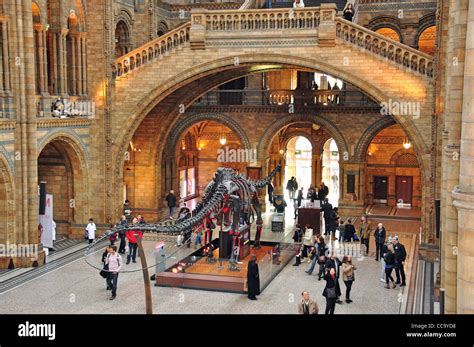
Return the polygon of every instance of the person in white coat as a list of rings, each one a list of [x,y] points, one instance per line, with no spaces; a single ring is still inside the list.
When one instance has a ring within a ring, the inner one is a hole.
[[[56,239],[56,224],[54,220],[52,220],[51,228],[52,232],[52,242],[53,248],[52,246],[51,250],[54,250],[54,243]]]
[[[96,226],[92,218],[91,219],[90,217],[89,222],[86,228],[86,231],[89,242],[89,244],[93,243],[93,242],[95,238]]]

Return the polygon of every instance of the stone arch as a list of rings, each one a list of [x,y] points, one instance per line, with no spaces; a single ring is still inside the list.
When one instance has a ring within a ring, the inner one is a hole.
[[[202,121],[214,121],[224,125],[231,129],[241,140],[243,146],[247,149],[251,149],[252,146],[247,134],[240,124],[230,117],[225,114],[219,113],[199,113],[180,119],[170,132],[165,147],[164,153],[166,157],[173,156],[179,140],[182,135],[193,125]]]
[[[391,16],[378,16],[370,20],[367,26],[368,28],[375,32],[377,30],[384,28],[388,28],[394,30],[398,35],[400,39],[400,42],[403,43],[404,42],[404,38],[401,29],[401,25],[400,21],[396,18]]]
[[[313,151],[318,147],[318,143],[315,142],[313,138],[308,135],[309,134],[303,131],[293,131],[285,135],[284,139],[283,137],[284,148],[286,148],[291,139],[295,138],[296,137],[303,137],[307,139],[310,142],[313,149]]]
[[[88,203],[89,191],[89,157],[83,143],[77,136],[66,131],[57,130],[50,133],[41,140],[38,145],[38,161],[45,149],[49,145],[53,145],[63,157],[66,162],[66,169],[72,184],[71,190],[68,193],[69,203],[72,198],[74,201],[73,213],[69,215],[68,223],[86,223],[89,216],[89,212],[90,204]]]
[[[124,158],[130,141],[145,118],[152,112],[154,108],[174,93],[178,92],[182,87],[197,83],[209,76],[237,71],[229,80],[248,74],[249,68],[256,65],[266,66],[270,65],[285,68],[308,69],[314,71],[320,71],[348,82],[365,93],[376,102],[380,103],[390,99],[411,95],[420,98],[429,98],[427,77],[419,76],[419,88],[414,95],[413,90],[404,89],[398,90],[397,95],[392,95],[390,91],[368,79],[364,78],[353,69],[346,69],[340,64],[332,64],[329,60],[302,57],[290,54],[267,53],[243,54],[239,56],[239,66],[235,67],[234,60],[228,57],[209,60],[203,63],[194,65],[177,73],[157,86],[152,88],[143,96],[133,102],[133,110],[127,118],[117,136],[113,151],[113,158]],[[403,124],[403,128],[411,139],[419,158],[427,158],[428,146],[423,139],[412,117],[406,116],[394,116],[399,124]],[[187,107],[208,91],[215,87],[215,85],[208,85],[206,90],[188,94],[180,104]],[[123,161],[119,160],[115,164],[113,182],[121,182],[123,175]],[[178,119],[171,117],[162,138],[167,138],[169,133]],[[262,67],[261,71],[255,68],[252,72],[262,72],[269,68]],[[337,144],[340,149],[347,148],[347,145]]]
[[[369,146],[371,142],[379,132],[388,127],[392,125],[397,124],[396,121],[391,118],[383,118],[370,126],[366,130],[362,135],[359,140],[354,149],[354,157],[357,162],[364,162],[367,151]]]
[[[13,172],[10,167],[8,158],[0,152],[0,243],[12,242],[16,242],[14,233],[15,231],[15,198],[14,179]]]
[[[349,153],[347,142],[342,134],[336,126],[330,121],[319,116],[313,115],[294,114],[281,118],[265,131],[258,145],[257,152],[257,158],[260,160],[264,160],[268,155],[269,144],[280,129],[287,125],[298,122],[308,122],[317,124],[325,129],[336,142],[339,148],[342,153],[346,152]]]
[[[34,2],[33,0],[32,5],[33,24],[42,24],[43,19],[42,12],[40,7],[35,0]]]
[[[418,28],[418,33],[416,37],[416,42],[418,42],[419,37],[423,31],[432,26],[436,26],[437,24],[436,19],[436,15],[435,13],[431,13],[426,15],[421,18],[420,17]]]
[[[121,18],[115,22],[115,28],[114,32],[115,44],[115,53],[117,57],[121,56],[126,54],[132,50],[132,26],[129,20]]]
[[[156,32],[158,37],[159,37],[165,34],[169,31],[169,27],[167,23],[164,21],[160,21],[158,24]]]

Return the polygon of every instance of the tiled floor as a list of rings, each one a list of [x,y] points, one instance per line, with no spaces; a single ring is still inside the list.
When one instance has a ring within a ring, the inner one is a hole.
[[[118,298],[114,301],[108,301],[109,293],[105,289],[105,282],[98,274],[97,270],[87,265],[83,258],[22,285],[0,296],[1,303],[0,313],[52,313],[118,313],[145,313],[143,281],[139,263],[124,266],[127,271],[136,270],[135,272],[124,272],[119,277]],[[322,295],[325,281],[318,281],[316,275],[309,276],[305,272],[309,264],[293,267],[291,262],[270,284],[259,297],[258,301],[249,301],[244,295],[175,288],[152,287],[154,313],[160,314],[181,313],[217,313],[228,314],[245,313],[292,314],[297,312],[296,304],[300,299],[300,293],[307,289],[323,311],[326,303]],[[381,264],[370,257],[359,256],[358,249],[359,245],[346,245],[345,251],[354,253],[354,262],[358,267],[351,297],[354,303],[337,305],[336,310],[337,314],[358,313],[398,313],[404,297],[402,289],[384,289],[381,281]],[[263,232],[262,239],[275,241],[284,239],[291,240],[294,223],[292,211],[290,207],[287,213],[285,233],[273,233],[269,229],[271,213],[265,213],[264,218],[266,227]],[[167,245],[170,264],[184,256],[190,249],[177,248],[171,240]],[[155,241],[145,241],[147,258],[152,274],[154,258],[152,252]],[[411,222],[401,229],[400,222],[393,225],[387,224],[387,228],[402,232],[412,230]],[[99,264],[102,248],[90,256],[91,263]],[[336,242],[332,245],[340,252],[345,250]],[[345,286],[341,280],[341,288],[344,294]]]

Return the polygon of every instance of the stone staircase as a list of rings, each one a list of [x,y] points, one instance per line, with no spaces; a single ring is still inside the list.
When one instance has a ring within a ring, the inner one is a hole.
[[[298,10],[277,9],[261,10],[257,9],[247,10],[226,10],[216,11],[198,10],[192,13],[191,22],[186,23],[158,38],[149,42],[121,57],[115,60],[112,65],[113,79],[120,79],[152,61],[164,59],[172,53],[185,49],[201,49],[206,47],[206,35],[214,34],[229,40],[246,37],[251,33],[260,32],[266,35],[273,34],[277,37],[285,33],[291,38],[294,34],[296,40],[299,31],[319,30],[322,19],[322,13],[327,16],[330,7],[307,7]],[[401,43],[394,41],[357,24],[345,20],[336,16],[334,20],[324,18],[325,31],[328,26],[334,25],[338,42],[350,45],[356,49],[374,55],[413,73],[424,75],[429,78],[433,78],[434,64],[433,57]],[[193,25],[204,27],[205,32],[192,32]],[[193,39],[192,35],[200,39]]]

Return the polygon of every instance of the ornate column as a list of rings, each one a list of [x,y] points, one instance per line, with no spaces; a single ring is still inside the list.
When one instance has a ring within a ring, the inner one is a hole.
[[[365,189],[365,170],[366,162],[345,162],[340,159],[339,174],[340,178],[339,185],[339,213],[344,216],[357,216],[365,213],[364,195]]]
[[[60,82],[61,90],[60,88],[61,95],[68,97],[68,87],[67,83],[68,77],[67,54],[67,39],[68,29],[62,28],[60,36],[60,66],[61,72],[60,76],[61,84]]]
[[[462,124],[460,152],[460,165],[459,188],[453,192],[454,204],[458,211],[457,266],[457,305],[456,312],[459,314],[474,314],[474,274],[471,269],[474,263],[474,226],[472,222],[474,219],[474,144],[472,138],[474,131],[474,105],[472,101],[474,97],[474,43],[471,38],[474,33],[474,4],[470,1],[468,13],[466,40],[464,72],[464,81],[462,117]]]
[[[49,95],[48,86],[48,68],[47,47],[47,31],[45,27],[41,32],[40,41],[41,39],[41,52],[40,50],[42,66],[41,64],[41,66],[43,79],[42,92],[45,95]]]
[[[445,289],[445,305],[446,313],[455,313],[457,309],[457,278],[458,226],[458,213],[453,204],[453,196],[451,192],[459,185],[459,158],[461,131],[461,123],[463,96],[464,72],[464,59],[466,39],[466,27],[468,0],[451,0],[450,4],[449,17],[448,59],[449,65],[447,73],[447,96],[444,120],[447,139],[444,144],[444,150],[443,163],[445,175],[444,187],[445,209],[443,213],[442,246],[444,252],[443,281]]]
[[[3,62],[2,66],[3,70],[3,90],[7,91],[11,90],[10,81],[9,56],[8,55],[9,50],[8,45],[8,40],[7,21],[5,17],[0,17],[2,34],[2,40]]]
[[[79,94],[84,95],[88,95],[87,88],[87,45],[86,47],[87,41],[87,35],[85,32],[81,32],[80,35],[80,63],[80,74],[79,83],[80,85]]]
[[[71,43],[70,46],[71,52],[69,52],[71,59],[71,66],[67,69],[71,72],[67,74],[67,83],[68,81],[71,87],[66,89],[72,94],[70,95],[76,95],[80,92],[77,87],[77,80],[80,78],[78,74],[79,60],[80,51],[77,46],[78,38],[78,34],[73,32],[70,36]],[[67,85],[66,83],[66,87],[68,87]]]
[[[36,78],[37,94],[42,95],[47,94],[47,88],[44,87],[47,85],[45,72],[44,68],[45,62],[44,60],[46,56],[45,53],[45,42],[44,38],[45,34],[45,28],[41,25],[35,25],[34,30],[35,52],[35,58]]]

